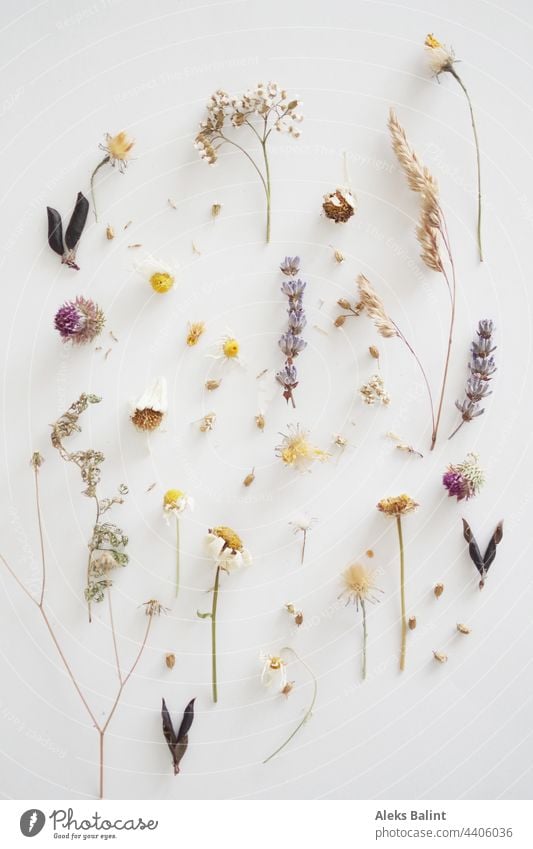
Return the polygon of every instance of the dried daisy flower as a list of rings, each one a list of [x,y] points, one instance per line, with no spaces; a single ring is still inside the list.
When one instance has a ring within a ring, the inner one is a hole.
[[[305,712],[303,717],[296,727],[282,744],[271,754],[263,761],[264,765],[282,751],[298,732],[308,721],[311,717],[316,701],[318,689],[317,679],[311,669],[307,664],[292,648],[287,646],[280,651],[280,660],[284,653],[290,652],[294,657],[306,670],[309,674],[313,684],[313,692],[310,704]],[[284,695],[288,695],[294,687],[294,682],[287,681],[284,687],[280,692]]]
[[[396,443],[396,448],[401,451],[423,457],[423,454],[411,445],[407,443],[400,437],[392,431],[388,431],[385,436]]]
[[[407,625],[406,610],[405,587],[405,559],[402,522],[402,517],[415,511],[419,506],[408,494],[402,494],[398,496],[388,497],[380,500],[377,505],[378,510],[387,516],[396,520],[397,529],[400,553],[400,579],[401,601],[401,636],[400,669],[402,672],[405,668]]]
[[[471,634],[472,629],[468,626],[464,624],[459,623],[458,622],[456,627],[458,632],[464,635],[468,635]]]
[[[131,421],[137,429],[148,433],[157,430],[160,426],[164,417],[168,410],[167,389],[167,383],[165,378],[161,377],[155,379],[139,398],[135,406],[131,417]]]
[[[294,409],[295,405],[293,392],[298,384],[297,370],[294,361],[307,346],[307,342],[301,336],[308,322],[303,307],[303,294],[307,284],[299,279],[283,282],[281,289],[282,293],[287,296],[288,302],[287,312],[288,316],[288,330],[282,334],[278,342],[280,348],[286,359],[283,369],[276,374],[276,380],[283,388],[283,396],[287,402],[291,402]],[[299,259],[286,257],[285,262],[287,268],[289,263]],[[284,262],[279,266],[283,270]]]
[[[288,425],[288,434],[280,434],[283,438],[281,444],[276,447],[277,455],[287,467],[293,468],[300,472],[309,471],[313,463],[317,460],[321,462],[326,461],[331,454],[318,448],[309,441],[309,435],[308,431],[301,429],[299,424],[295,425]]]
[[[209,391],[213,391],[219,388],[221,384],[222,380],[210,379],[205,382],[205,388]]]
[[[383,378],[379,375],[375,374],[371,376],[368,382],[359,388],[359,394],[366,405],[373,405],[376,403],[380,403],[385,406],[389,405],[390,401],[390,397],[385,390]]]
[[[232,333],[227,333],[217,342],[213,349],[213,353],[207,355],[209,358],[217,360],[223,363],[236,364],[242,365],[242,361],[240,358],[240,344],[239,342]]]
[[[356,202],[354,197],[348,189],[344,188],[338,188],[331,193],[324,195],[322,208],[327,218],[337,223],[345,223],[353,216],[356,210]]]
[[[280,269],[282,273],[286,276],[290,277],[294,277],[298,274],[300,266],[300,256],[289,257],[291,256],[286,256],[283,261],[280,265]]]
[[[427,377],[417,358],[429,393],[432,419],[432,433],[430,451],[434,448],[437,438],[446,387],[453,340],[456,311],[456,275],[445,216],[440,202],[437,183],[427,168],[422,164],[409,144],[404,130],[399,123],[394,111],[390,109],[388,125],[390,131],[393,150],[406,177],[410,189],[420,195],[420,216],[416,234],[421,250],[421,258],[427,267],[441,274],[449,295],[450,305],[448,337],[443,372],[438,401],[435,408]]]
[[[251,565],[252,559],[238,533],[228,526],[217,526],[209,529],[206,541],[206,548],[208,556],[214,561],[216,571],[211,612],[204,613],[196,612],[199,618],[211,620],[212,666],[212,696],[215,703],[218,699],[217,671],[216,632],[216,621],[219,591],[220,575],[223,570],[228,575],[244,566]]]
[[[96,175],[101,168],[108,164],[113,167],[117,167],[122,174],[126,169],[134,143],[123,130],[114,136],[108,133],[105,134],[105,142],[99,145],[100,149],[104,151],[105,155],[96,167],[91,175],[90,182],[95,220],[98,221],[97,209],[95,200],[94,183]]]
[[[48,243],[50,248],[61,257],[61,262],[72,269],[79,270],[76,260],[77,247],[85,226],[89,207],[89,203],[82,193],[78,192],[76,202],[63,239],[63,226],[60,213],[55,208],[47,207],[48,235]]]
[[[180,528],[179,523],[180,515],[187,509],[194,510],[194,499],[182,491],[175,489],[170,489],[163,495],[163,514],[168,524],[171,516],[175,519],[176,525],[176,598],[178,597],[180,582]]]
[[[209,432],[213,430],[216,422],[216,413],[212,411],[212,412],[206,414],[200,419],[199,430],[202,432]]]
[[[156,258],[148,254],[144,258],[141,262],[135,264],[135,270],[145,278],[147,278],[154,292],[161,294],[167,293],[174,285],[177,266],[174,262],[170,263]]]
[[[440,663],[443,664],[447,662],[448,661],[448,657],[445,653],[438,651],[433,651],[433,655],[435,660]]]
[[[87,344],[93,341],[101,332],[105,323],[105,316],[100,307],[91,300],[79,296],[73,301],[66,301],[57,312],[54,319],[54,325],[61,337],[63,342],[70,342],[75,345]]]
[[[338,598],[345,597],[347,605],[351,603],[355,605],[357,612],[361,606],[362,613],[363,635],[362,668],[362,679],[366,680],[367,662],[367,630],[366,603],[373,603],[379,600],[374,593],[382,591],[376,585],[374,581],[374,573],[359,563],[354,563],[347,568],[342,574],[343,589]]]
[[[494,324],[492,320],[485,319],[478,322],[477,337],[473,341],[470,351],[471,355],[468,367],[471,374],[466,383],[464,401],[455,401],[455,405],[461,414],[461,422],[448,438],[450,439],[455,435],[465,422],[469,422],[484,413],[484,408],[480,408],[480,403],[492,393],[489,389],[489,384],[496,369],[495,360],[492,355],[496,348],[493,342]]]
[[[293,603],[287,603],[285,606],[285,610],[292,616],[297,627],[299,627],[303,624],[304,618],[303,611],[297,609]]]
[[[462,463],[456,464],[450,464],[443,476],[442,482],[448,493],[449,497],[456,497],[458,501],[468,500],[474,497],[479,491],[485,482],[485,476],[483,471],[479,465],[479,459],[477,454],[470,452]]]
[[[280,656],[273,655],[261,652],[259,658],[262,665],[261,678],[261,683],[264,687],[269,688],[273,687],[282,694],[287,684],[286,668],[287,664]]]
[[[468,91],[462,79],[457,72],[455,55],[452,49],[445,46],[432,34],[428,34],[425,40],[425,49],[431,71],[437,79],[444,73],[449,73],[457,82],[465,95],[468,105],[476,154],[477,184],[477,242],[480,262],[484,261],[483,257],[481,233],[481,216],[482,208],[480,152],[478,136],[473,107]]]
[[[433,591],[434,595],[437,600],[443,593],[445,588],[443,583],[437,583],[434,587]]]
[[[288,522],[293,528],[293,533],[297,534],[301,532],[303,536],[302,541],[301,557],[300,561],[303,566],[304,561],[306,546],[308,532],[317,521],[317,519],[308,515],[307,513],[303,513]]]
[[[187,346],[192,347],[196,345],[201,337],[205,330],[205,323],[202,321],[198,321],[196,322],[189,322],[188,326],[188,330],[187,334],[186,341]]]
[[[247,157],[258,175],[265,193],[266,205],[266,242],[270,242],[271,212],[271,183],[268,153],[268,142],[273,130],[285,132],[293,138],[298,138],[300,134],[298,124],[304,119],[298,109],[302,104],[296,99],[290,99],[286,91],[275,82],[261,83],[236,98],[221,90],[217,90],[208,100],[206,117],[201,123],[195,141],[195,146],[199,153],[200,157],[212,165],[217,162],[219,149],[225,144],[232,144]],[[240,144],[233,140],[233,135],[240,135],[246,127],[254,143],[259,142],[262,158],[259,162]]]

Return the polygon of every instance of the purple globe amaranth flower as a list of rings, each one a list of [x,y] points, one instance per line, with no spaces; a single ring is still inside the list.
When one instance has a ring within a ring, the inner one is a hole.
[[[289,332],[282,335],[279,340],[279,345],[283,353],[290,358],[294,358],[306,348],[307,344],[301,337],[297,336],[290,332]]]
[[[478,458],[476,454],[470,453],[462,463],[458,464],[450,464],[443,476],[442,483],[447,490],[450,497],[456,497],[458,501],[468,500],[477,494],[485,482],[485,475],[478,462]]]
[[[105,323],[105,317],[103,311],[91,300],[79,296],[73,301],[67,301],[58,310],[54,320],[54,324],[64,342],[70,341],[74,344],[86,344],[93,341],[101,332]]]
[[[280,269],[283,274],[290,277],[294,277],[298,273],[300,264],[300,257],[296,256],[292,257],[286,256],[284,260],[280,265]]]

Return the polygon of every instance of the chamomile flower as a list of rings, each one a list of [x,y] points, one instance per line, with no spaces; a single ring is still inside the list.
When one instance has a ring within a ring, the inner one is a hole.
[[[273,687],[282,694],[287,684],[286,661],[279,656],[269,654],[261,652],[259,658],[262,665],[261,678],[261,683],[264,687],[269,688]]]
[[[147,254],[142,261],[135,264],[135,270],[145,278],[150,284],[152,288],[156,293],[161,294],[167,293],[174,286],[177,267],[175,262],[164,261]]]
[[[215,359],[223,363],[235,364],[242,365],[242,360],[240,356],[241,348],[239,341],[230,331],[218,340],[213,349],[213,353],[207,355],[211,358]]]
[[[168,524],[171,516],[174,516],[176,523],[176,597],[178,596],[180,581],[180,530],[179,519],[181,514],[187,509],[194,510],[194,500],[183,491],[175,489],[171,489],[166,491],[163,497],[163,514]]]
[[[161,424],[165,415],[168,410],[167,387],[166,378],[160,377],[155,379],[152,383],[139,398],[134,407],[131,417],[131,421],[138,430],[149,432],[157,430]]]

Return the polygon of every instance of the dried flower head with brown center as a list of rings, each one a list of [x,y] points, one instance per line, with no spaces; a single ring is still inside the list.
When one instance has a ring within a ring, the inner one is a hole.
[[[143,431],[155,431],[160,425],[163,418],[163,412],[149,408],[143,409],[136,409],[131,417],[131,420],[135,427]]]
[[[345,223],[353,216],[356,210],[356,204],[355,199],[349,190],[342,188],[338,188],[333,192],[325,195],[322,206],[324,212],[327,218],[337,223]]]
[[[209,530],[209,533],[222,539],[227,547],[228,548],[234,551],[242,551],[243,547],[243,543],[239,535],[231,528],[227,526],[217,526]]]
[[[400,496],[388,497],[380,500],[377,505],[378,510],[388,516],[396,518],[396,517],[406,515],[416,510],[419,504],[406,494],[401,494]]]

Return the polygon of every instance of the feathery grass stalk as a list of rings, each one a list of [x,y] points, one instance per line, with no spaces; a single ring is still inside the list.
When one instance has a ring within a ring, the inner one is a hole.
[[[312,679],[313,683],[313,694],[311,702],[303,718],[298,724],[285,741],[271,754],[261,763],[265,764],[268,762],[281,752],[295,736],[302,727],[310,718],[316,701],[318,688],[317,680],[313,672],[304,660],[299,656],[295,650],[290,647],[284,647],[280,652],[291,652],[298,661],[305,667]]]

